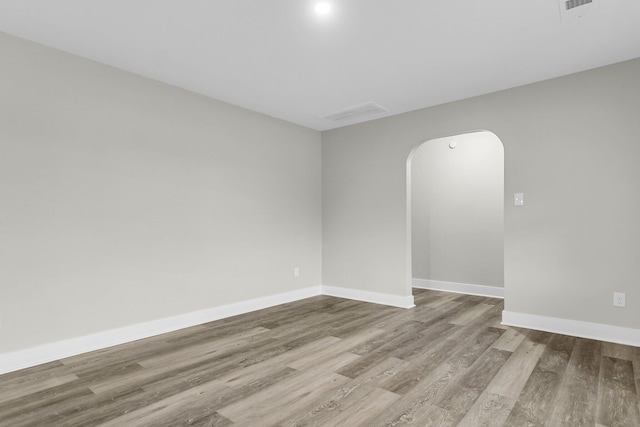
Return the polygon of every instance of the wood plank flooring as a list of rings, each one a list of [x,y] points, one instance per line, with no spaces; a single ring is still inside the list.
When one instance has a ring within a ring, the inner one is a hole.
[[[275,426],[607,426],[640,426],[640,349],[597,341],[501,326],[502,300],[415,289],[416,308],[408,310],[323,296],[316,297],[30,368],[0,376],[0,426]]]

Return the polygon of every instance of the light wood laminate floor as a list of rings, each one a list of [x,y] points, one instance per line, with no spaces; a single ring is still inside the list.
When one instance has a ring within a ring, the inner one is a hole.
[[[323,296],[316,297],[62,360],[0,376],[0,426],[181,426],[273,426],[403,426],[640,426],[638,390],[640,386],[640,348],[501,326],[502,300],[424,290],[415,290],[416,308],[408,310]]]

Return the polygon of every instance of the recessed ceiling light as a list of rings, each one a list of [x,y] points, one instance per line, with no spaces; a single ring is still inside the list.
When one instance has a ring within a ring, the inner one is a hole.
[[[317,14],[325,15],[329,13],[331,10],[331,4],[327,2],[319,2],[315,5],[314,9]]]

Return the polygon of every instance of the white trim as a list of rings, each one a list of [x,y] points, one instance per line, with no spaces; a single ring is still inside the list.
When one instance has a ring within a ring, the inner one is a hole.
[[[405,297],[344,288],[321,286],[315,286],[207,309],[110,330],[42,345],[14,352],[0,354],[0,374],[6,373],[113,346],[178,330],[189,327],[286,303],[324,294],[339,297],[405,308],[414,307],[413,296]]]
[[[337,297],[379,304],[404,308],[410,308],[415,307],[413,296],[402,296],[379,293],[354,289],[322,285],[322,291],[323,295],[327,295]]]
[[[320,285],[306,288],[221,306],[133,325],[51,343],[9,353],[0,354],[0,374],[18,370],[76,355],[117,345],[189,327],[278,305],[311,297],[321,295],[322,289]]]
[[[497,298],[504,298],[504,287],[481,285],[461,283],[441,281],[422,279],[413,278],[412,285],[415,288],[436,290],[457,293],[481,296]]]
[[[640,347],[640,329],[636,329],[610,325],[589,322],[514,312],[504,310],[502,314],[502,324],[509,326],[519,327],[591,339],[633,346]]]

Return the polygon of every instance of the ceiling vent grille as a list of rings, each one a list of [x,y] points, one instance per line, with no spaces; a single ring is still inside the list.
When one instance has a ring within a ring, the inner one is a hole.
[[[558,0],[558,3],[561,20],[568,23],[571,22],[577,23],[598,15],[600,0]]]
[[[590,3],[594,0],[566,0],[565,3],[566,10],[569,10]]]
[[[328,121],[339,124],[360,121],[373,118],[389,113],[389,110],[374,102],[369,102],[353,106],[352,106],[345,109],[322,116],[321,118]]]

